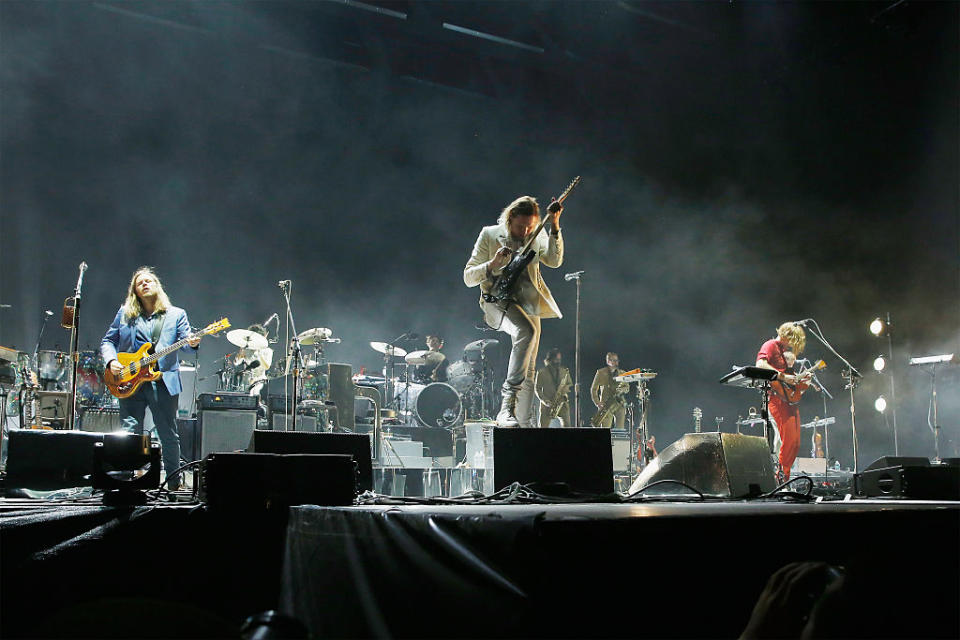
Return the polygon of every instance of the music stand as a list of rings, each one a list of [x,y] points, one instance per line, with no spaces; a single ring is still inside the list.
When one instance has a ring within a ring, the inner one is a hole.
[[[778,375],[778,371],[761,367],[751,366],[734,367],[734,369],[719,380],[721,384],[738,387],[758,389],[761,395],[761,414],[764,424],[764,436],[773,453],[773,440],[771,436],[770,421],[768,408],[769,400],[769,392],[772,382]]]

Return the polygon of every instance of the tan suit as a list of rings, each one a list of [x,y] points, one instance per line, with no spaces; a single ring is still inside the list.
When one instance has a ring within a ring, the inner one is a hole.
[[[479,299],[485,321],[489,326],[510,335],[512,344],[506,377],[502,391],[505,402],[516,398],[516,418],[521,426],[532,427],[533,407],[537,352],[539,347],[541,318],[560,318],[562,314],[540,273],[540,262],[551,268],[558,268],[563,262],[563,243],[561,231],[552,234],[552,224],[548,223],[530,246],[537,253],[518,280],[515,290],[516,304],[510,304],[505,312],[495,304]],[[463,272],[464,283],[469,287],[479,286],[482,293],[488,293],[494,282],[487,272],[488,264],[503,245],[517,251],[524,243],[512,239],[506,226],[500,224],[482,228]]]
[[[620,384],[613,380],[614,376],[622,375],[623,369],[617,368],[611,372],[609,365],[597,370],[591,386],[591,397],[599,412],[600,406],[605,405],[612,401],[617,394],[617,389]],[[604,427],[611,427],[615,419],[618,430],[625,428],[625,421],[626,411],[624,405],[618,410],[609,415],[602,425]]]
[[[558,386],[562,388],[563,399],[568,400],[568,394],[572,384],[569,369],[561,366],[559,370],[551,365],[537,371],[535,390],[536,394],[540,401],[540,428],[548,428],[551,422],[550,415],[552,404],[557,396]],[[570,415],[569,402],[567,401],[558,416],[565,427],[570,427]]]

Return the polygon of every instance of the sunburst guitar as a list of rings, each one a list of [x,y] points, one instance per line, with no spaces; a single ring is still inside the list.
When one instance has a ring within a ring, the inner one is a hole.
[[[183,339],[157,351],[153,351],[153,343],[146,343],[133,353],[121,352],[117,354],[117,360],[123,367],[119,375],[115,375],[109,367],[104,372],[104,382],[111,394],[118,398],[126,398],[132,396],[143,383],[155,381],[161,377],[162,373],[156,369],[156,363],[165,356],[178,350],[186,345],[190,340],[217,333],[230,327],[230,321],[224,318]]]
[[[772,391],[789,404],[794,405],[798,404],[804,391],[809,388],[809,384],[805,382],[799,382],[793,385],[778,381],[771,382]],[[825,368],[827,364],[821,359],[808,368],[796,374],[796,378],[801,378],[807,374]]]

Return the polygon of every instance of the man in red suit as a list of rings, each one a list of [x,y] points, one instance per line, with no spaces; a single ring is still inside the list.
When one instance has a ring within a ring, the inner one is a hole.
[[[792,373],[792,363],[805,347],[806,337],[803,328],[797,324],[788,322],[780,325],[777,331],[777,336],[763,343],[757,355],[756,366],[778,371],[777,381],[790,385],[805,384],[809,379],[809,375],[797,376]],[[769,411],[775,422],[782,443],[779,454],[780,473],[782,482],[789,480],[791,468],[798,454],[801,437],[800,409],[772,390],[769,394]]]

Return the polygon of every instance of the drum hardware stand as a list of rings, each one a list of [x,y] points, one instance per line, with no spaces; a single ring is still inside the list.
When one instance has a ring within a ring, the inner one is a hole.
[[[282,280],[277,283],[283,293],[286,305],[287,320],[292,330],[293,337],[290,349],[293,362],[292,412],[293,422],[293,431],[297,431],[297,410],[302,384],[302,377],[305,372],[305,365],[298,333],[296,327],[291,305],[291,294],[292,284],[291,280]],[[285,413],[285,424],[287,418]]]
[[[583,426],[581,422],[581,402],[580,365],[581,337],[580,323],[581,315],[581,282],[584,271],[582,270],[565,275],[565,281],[576,280],[576,302],[575,325],[575,382],[574,386],[575,392],[575,411],[574,422],[575,426],[579,427]]]
[[[631,425],[631,441],[630,450],[631,454],[629,458],[628,471],[632,480],[639,471],[646,467],[647,462],[645,453],[646,443],[649,437],[648,432],[648,416],[650,392],[645,381],[637,381],[637,387],[636,410],[635,423]],[[637,467],[639,462],[639,470]]]
[[[73,304],[69,306],[68,302],[71,298],[67,298],[64,303],[62,318],[62,326],[71,330],[70,351],[71,373],[71,384],[67,417],[66,429],[70,430],[75,428],[77,405],[76,401],[79,360],[78,342],[79,336],[79,321],[81,301],[81,294],[84,274],[88,267],[86,262],[82,261],[79,266],[79,275],[73,298]]]
[[[854,474],[859,473],[858,458],[858,440],[855,419],[855,397],[854,392],[862,378],[862,374],[830,345],[822,335],[816,320],[809,318],[795,324],[806,326],[812,323],[813,327],[808,327],[808,332],[812,335],[847,367],[841,373],[841,377],[846,381],[845,390],[849,390],[853,457],[853,468]],[[854,486],[855,494],[858,488]]]

